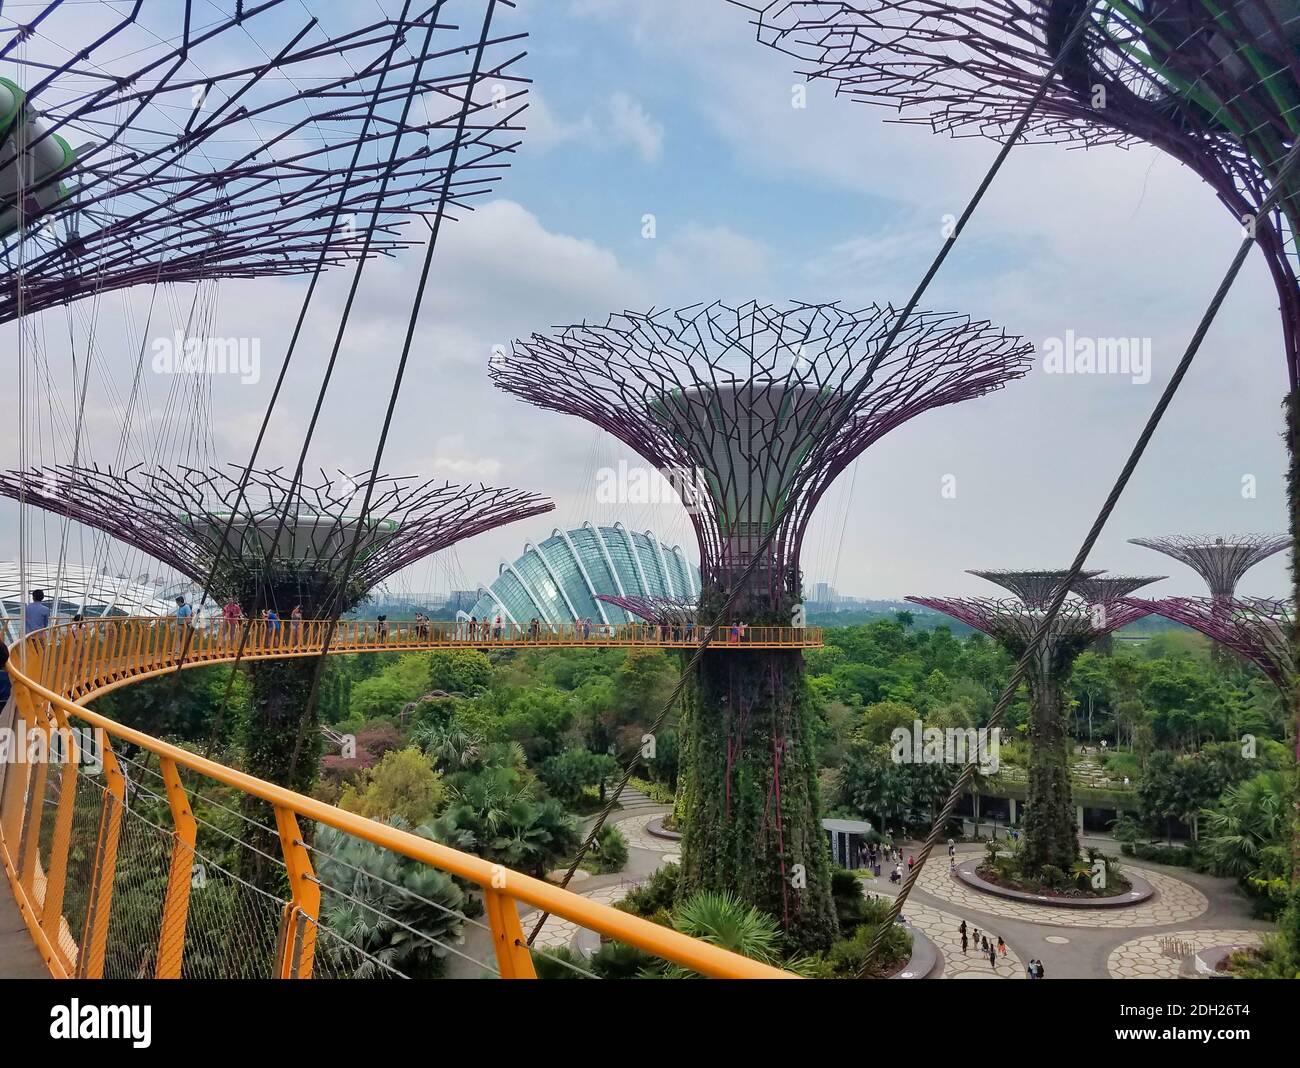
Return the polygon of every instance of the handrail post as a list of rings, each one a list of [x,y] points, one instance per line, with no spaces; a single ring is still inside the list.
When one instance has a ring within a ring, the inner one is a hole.
[[[80,741],[64,711],[56,705],[51,706],[57,729],[65,731],[68,742],[60,779],[59,796],[50,851],[49,868],[40,924],[52,946],[59,950],[59,930],[63,919],[62,915],[78,779],[81,748]]]
[[[288,874],[292,900],[284,906],[277,973],[278,978],[311,978],[314,962],[316,926],[319,921],[321,894],[295,813],[279,804],[274,809],[277,830]]]
[[[499,974],[502,979],[537,979],[531,955],[519,919],[515,899],[496,889],[486,886],[483,890],[485,909],[492,934]]]
[[[160,766],[174,827],[173,843],[167,887],[161,922],[155,977],[159,979],[181,978],[193,871],[193,862],[197,837],[197,824],[181,781],[178,767],[170,757],[160,757]]]
[[[14,755],[30,765],[25,784],[27,801],[15,859],[20,881],[30,900],[35,901],[34,891],[36,863],[39,850],[40,827],[44,813],[44,795],[49,762],[48,757],[51,738],[46,715],[39,711],[30,691],[24,687],[20,695],[15,694],[28,727],[26,752]],[[45,758],[33,762],[29,758],[36,755],[30,741],[36,732],[44,737]]]
[[[107,785],[104,796],[91,875],[91,885],[78,962],[78,978],[102,979],[105,960],[123,810],[125,806],[125,779],[106,736],[101,748]]]

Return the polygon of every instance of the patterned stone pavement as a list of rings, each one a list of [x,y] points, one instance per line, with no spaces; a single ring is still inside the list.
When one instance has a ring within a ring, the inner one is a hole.
[[[958,927],[962,918],[910,900],[903,911],[906,918],[935,942],[941,953],[943,961],[942,979],[1026,979],[1025,964],[1008,944],[1007,956],[998,958],[996,968],[989,966],[988,958],[975,951],[974,945],[963,955]],[[965,917],[969,930],[976,926],[969,917]],[[994,940],[998,932],[992,932]]]
[[[630,848],[645,849],[660,853],[678,853],[680,849],[680,840],[663,839],[652,835],[646,830],[647,825],[656,818],[660,818],[669,810],[665,808],[655,812],[635,816],[618,821],[617,826],[624,835]]]
[[[1151,927],[1183,923],[1202,915],[1210,905],[1206,897],[1193,886],[1164,874],[1143,868],[1142,875],[1158,891],[1155,897],[1137,906],[1091,910],[1043,906],[1002,898],[975,890],[957,881],[949,872],[946,864],[930,862],[926,865],[917,883],[918,888],[935,897],[969,910],[1037,924],[1063,927],[1130,928]]]
[[[1161,944],[1163,940],[1172,939],[1184,944],[1187,950],[1194,952],[1210,947],[1236,944],[1255,945],[1261,942],[1261,931],[1208,929],[1204,930],[1185,930],[1144,936],[1125,943],[1113,950],[1107,962],[1109,976],[1118,979],[1178,978],[1183,954],[1172,956],[1164,954]]]
[[[535,948],[557,948],[571,946],[580,929],[578,925],[553,915],[548,918],[533,944]],[[619,882],[581,895],[591,900],[602,904],[611,905],[625,897],[637,884],[633,882]],[[521,918],[526,932],[531,933],[530,915]]]

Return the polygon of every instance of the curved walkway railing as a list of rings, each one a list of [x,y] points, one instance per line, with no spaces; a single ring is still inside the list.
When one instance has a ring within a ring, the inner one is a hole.
[[[536,977],[517,912],[521,902],[704,975],[734,978],[778,978],[788,974],[458,850],[274,785],[101,716],[83,705],[97,694],[175,669],[188,636],[187,667],[234,659],[239,637],[235,627],[185,633],[166,621],[133,619],[57,626],[31,635],[12,650],[8,667],[14,690],[6,759],[0,765],[0,858],[27,928],[55,977],[396,977],[404,974],[374,942],[349,932],[373,929],[380,918],[408,940],[425,939],[432,954],[465,958],[481,970],[508,978]],[[439,870],[477,889],[464,909],[450,908],[393,881],[391,871],[373,858],[385,855]],[[309,620],[299,626],[254,624],[243,655],[254,658],[306,656],[318,651],[327,625]],[[341,624],[331,652],[440,647],[432,632],[415,637],[391,624],[385,637],[372,624]],[[470,933],[438,940],[375,906],[365,888],[421,904],[446,914]],[[243,855],[263,868],[257,880],[209,855],[203,843],[238,838]],[[373,855],[353,863],[316,845],[321,828],[331,828]],[[275,857],[230,831],[241,820],[263,832]],[[356,873],[343,887],[321,879],[317,868]],[[330,926],[328,909],[351,910],[352,924]],[[477,939],[494,960],[475,960],[470,949]],[[256,801],[273,814],[273,826],[256,819]]]

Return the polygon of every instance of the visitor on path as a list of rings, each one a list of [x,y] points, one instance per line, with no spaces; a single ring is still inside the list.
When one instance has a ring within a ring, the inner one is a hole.
[[[913,868],[915,863],[915,859],[913,855],[909,855],[908,860],[908,867],[909,873]]]
[[[981,933],[978,928],[974,928],[972,935],[972,941],[978,946],[981,941]]]
[[[494,623],[493,634],[494,640],[500,640],[502,635],[502,616],[496,615]]]
[[[961,932],[961,946],[963,954],[968,953],[968,937],[963,924],[963,928]]]
[[[238,602],[232,598],[222,609],[223,631],[227,641],[232,640],[236,631],[238,623],[242,616],[242,610]]]
[[[988,946],[988,956],[990,965],[995,971],[997,966],[997,956],[996,951],[992,946]]]
[[[998,935],[996,948],[998,955],[1005,957],[1007,953],[1007,947],[1002,937]]]
[[[966,922],[963,918],[959,925],[958,929],[960,933],[963,937],[967,934],[967,926]]]
[[[901,866],[897,866],[891,871],[890,880],[891,884],[896,884],[900,882],[901,878]]]
[[[50,619],[50,608],[45,602],[45,595],[42,589],[32,590],[30,603],[25,606],[23,615],[24,635],[48,627]]]
[[[955,844],[951,837],[948,841],[948,854],[950,858],[955,857]]]
[[[1032,959],[1026,964],[1026,970],[1027,978],[1031,980],[1037,978],[1036,971],[1036,961]]]
[[[281,622],[280,618],[274,609],[266,609],[264,612],[264,618],[267,624],[268,638],[270,645],[275,646],[279,644],[280,626]]]
[[[380,642],[386,642],[388,637],[388,625],[386,613],[377,615],[377,637]],[[278,618],[277,616],[276,629],[278,634]]]
[[[1035,960],[1036,970],[1036,979],[1043,979],[1045,975],[1043,965],[1040,958]]]
[[[301,645],[301,635],[303,616],[302,610],[300,604],[295,604],[291,612],[291,640],[292,644],[295,648]]]

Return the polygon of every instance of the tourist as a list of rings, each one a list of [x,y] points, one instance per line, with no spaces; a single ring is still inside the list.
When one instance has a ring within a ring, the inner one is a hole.
[[[959,925],[958,929],[963,938],[965,938],[967,934],[967,926],[966,922],[963,918]]]
[[[915,861],[914,855],[909,855],[907,863],[909,872],[914,868]]]
[[[1045,974],[1043,965],[1040,959],[1035,959],[1035,978],[1039,979],[1043,979]]]
[[[968,938],[964,921],[961,928],[961,946],[964,956],[968,951]]]
[[[991,967],[996,971],[997,961],[997,956],[996,951],[992,946],[988,946],[988,956]]]
[[[273,609],[268,609],[264,611],[264,617],[267,623],[268,641],[271,646],[278,646],[279,642],[281,621],[277,612]]]
[[[389,628],[386,614],[379,614],[377,617],[377,638],[379,642],[387,642]]]
[[[977,945],[979,945],[981,941],[981,933],[978,928],[974,928],[972,935],[972,941]]]
[[[32,590],[30,603],[25,607],[23,617],[25,635],[48,627],[50,619],[50,608],[45,602],[45,595],[43,589]]]
[[[292,645],[296,648],[300,646],[301,642],[301,638],[303,615],[300,604],[295,604],[291,612],[291,639]]]
[[[495,640],[500,640],[502,635],[502,617],[498,614],[495,618],[493,632],[493,636]]]
[[[583,636],[584,640],[590,640],[592,629],[592,620],[587,616],[583,621]]]
[[[224,638],[228,641],[233,639],[239,621],[242,616],[242,610],[237,601],[232,598],[222,609],[223,627]]]
[[[1007,953],[1007,947],[1002,937],[998,935],[996,948],[998,955],[1005,957]]]

